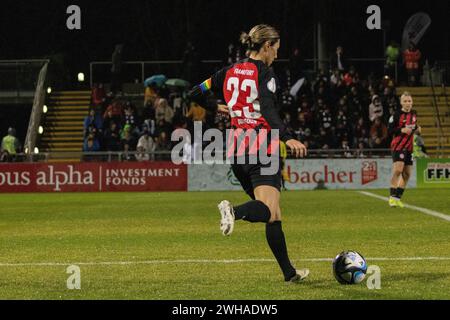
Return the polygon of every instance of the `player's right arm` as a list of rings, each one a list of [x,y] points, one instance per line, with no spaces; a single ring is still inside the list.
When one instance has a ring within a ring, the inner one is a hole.
[[[307,147],[299,141],[293,138],[293,137],[279,116],[279,110],[278,110],[276,93],[277,87],[275,76],[272,70],[268,68],[263,68],[259,81],[259,90],[260,112],[272,129],[278,129],[280,140],[286,143],[286,145],[296,157],[302,157],[307,155]]]

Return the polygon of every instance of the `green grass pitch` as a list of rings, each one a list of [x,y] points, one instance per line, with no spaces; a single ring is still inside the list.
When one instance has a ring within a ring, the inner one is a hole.
[[[256,299],[450,299],[450,222],[410,209],[389,209],[387,202],[360,194],[355,191],[289,191],[282,194],[283,226],[291,258],[297,267],[308,267],[311,271],[310,277],[298,286],[284,283],[279,269],[266,243],[263,224],[252,224],[241,221],[236,222],[234,233],[229,237],[222,236],[219,230],[219,215],[216,204],[225,198],[237,204],[248,200],[243,192],[137,193],[29,194],[0,194],[0,299]],[[339,284],[332,275],[331,262],[322,258],[331,259],[344,249],[358,250],[366,257],[369,265],[378,265],[381,270],[381,290],[368,290],[365,281],[359,285],[345,286]],[[450,215],[450,190],[428,190],[410,189],[405,192],[404,202]],[[77,264],[81,270],[81,290],[67,290],[67,266]],[[403,258],[423,258],[427,257],[441,258],[425,260],[408,260]],[[385,196],[387,189],[370,191]]]

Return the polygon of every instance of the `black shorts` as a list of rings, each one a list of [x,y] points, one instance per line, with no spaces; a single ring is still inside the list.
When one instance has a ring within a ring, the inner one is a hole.
[[[413,165],[412,153],[408,151],[404,150],[402,151],[393,151],[392,154],[393,162],[397,162],[399,161],[404,162],[404,164],[409,166]]]
[[[276,174],[270,175],[261,175],[261,168],[268,167],[270,165],[254,164],[233,164],[232,169],[234,174],[239,181],[245,192],[253,199],[255,199],[254,193],[254,189],[259,186],[265,185],[275,187],[279,192],[281,189],[281,170],[279,169]]]

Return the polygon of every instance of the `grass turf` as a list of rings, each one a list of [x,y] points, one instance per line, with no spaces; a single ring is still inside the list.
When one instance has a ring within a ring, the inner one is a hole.
[[[351,191],[289,191],[282,194],[283,226],[291,258],[297,266],[310,268],[311,274],[307,281],[296,286],[283,283],[281,273],[266,243],[263,224],[254,224],[238,221],[231,237],[223,237],[220,233],[216,203],[225,198],[234,203],[248,201],[243,192],[137,193],[35,194],[0,194],[0,299],[270,299],[450,299],[450,260],[425,260],[403,261],[394,259],[401,257],[450,257],[450,222],[409,209],[390,209],[386,202]],[[343,287],[333,278],[330,261],[303,261],[302,259],[331,258],[344,249],[357,250],[367,257],[369,265],[378,265],[381,269],[381,290],[369,290],[364,284]],[[403,202],[434,210],[450,215],[450,190],[407,189]],[[81,290],[68,290],[66,269],[70,264],[121,261],[148,262],[133,264],[81,264]],[[387,190],[375,190],[377,194],[386,195]],[[62,263],[59,265],[37,265],[40,263]],[[370,260],[382,257],[394,260]]]

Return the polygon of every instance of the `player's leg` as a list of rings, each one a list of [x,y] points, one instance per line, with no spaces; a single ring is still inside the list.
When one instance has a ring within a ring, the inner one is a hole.
[[[403,205],[400,200],[401,200],[402,197],[407,185],[411,175],[412,169],[412,165],[405,165],[402,174],[401,178],[399,179],[399,183],[397,188],[397,192],[396,193],[399,200],[398,204],[402,207],[403,207]]]
[[[411,175],[412,167],[413,163],[412,158],[412,153],[407,151],[403,152],[404,158],[404,165],[401,176],[399,180],[398,185],[396,191],[396,195],[398,199],[397,201],[397,205],[402,208],[404,207],[403,203],[401,202],[401,198]]]
[[[270,219],[266,226],[266,238],[270,248],[276,259],[283,273],[285,281],[297,282],[307,277],[309,273],[309,269],[296,270],[292,265],[289,258],[284,233],[282,229],[280,202],[280,190],[270,185],[260,185],[255,188],[255,198],[265,204],[270,211]]]
[[[220,228],[224,236],[225,235],[229,235],[233,232],[235,220],[244,220],[252,223],[256,223],[260,222],[267,223],[270,219],[271,214],[269,208],[261,201],[255,199],[252,181],[249,173],[250,167],[246,165],[233,165],[232,169],[235,176],[238,180],[244,190],[253,200],[237,206],[233,206],[229,201],[225,200],[221,202],[218,206],[221,216]]]
[[[395,207],[393,206],[397,206],[397,202],[399,199],[397,194],[397,190],[404,168],[404,162],[402,161],[395,161],[395,158],[393,163],[392,170],[392,175],[390,185],[390,194],[389,205]]]

